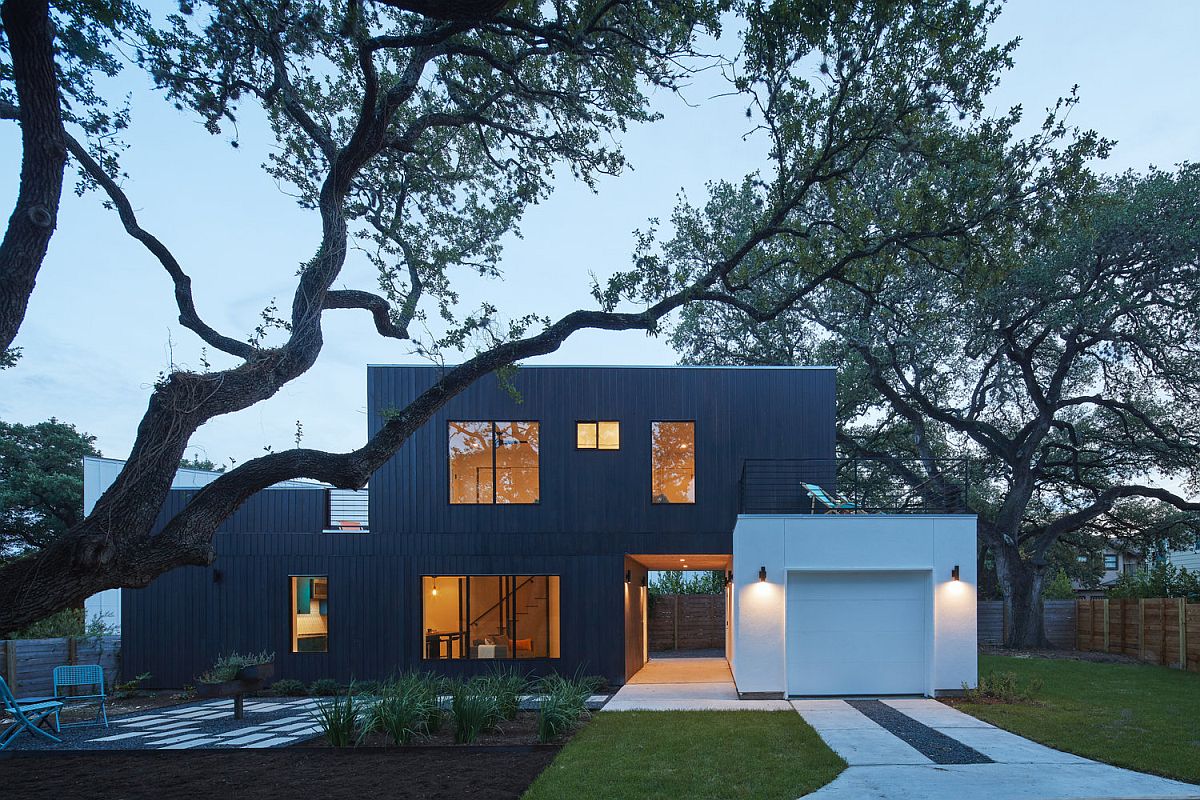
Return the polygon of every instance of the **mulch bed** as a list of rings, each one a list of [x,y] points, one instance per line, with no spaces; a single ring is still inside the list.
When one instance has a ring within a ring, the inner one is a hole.
[[[1088,651],[1046,649],[1042,650],[1034,650],[1012,649],[990,646],[981,646],[980,650],[981,654],[1025,658],[1061,659],[1100,663],[1117,663],[1136,664],[1141,663],[1137,658],[1123,654]]]
[[[522,747],[538,744],[537,735],[537,713],[519,712],[515,719],[502,722],[497,731],[481,733],[472,746],[491,746]],[[438,747],[463,748],[454,741],[452,719],[447,719],[433,736],[414,739],[407,747]],[[387,735],[380,733],[371,733],[361,742],[360,747],[397,747]],[[330,747],[325,737],[319,737],[297,745],[301,747],[324,748]],[[553,744],[562,745],[574,731],[559,739]]]
[[[317,749],[300,747],[272,750],[193,751],[171,752],[154,751],[71,753],[37,752],[0,757],[0,781],[4,796],[26,800],[65,800],[94,797],[146,800],[209,797],[252,797],[256,800],[295,800],[299,797],[324,798],[388,797],[398,800],[434,800],[466,798],[517,799],[559,752],[556,746],[514,748],[403,748]]]

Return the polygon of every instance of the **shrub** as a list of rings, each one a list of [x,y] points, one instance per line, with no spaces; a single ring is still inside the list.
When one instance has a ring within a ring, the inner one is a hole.
[[[539,708],[538,727],[538,740],[543,743],[551,741],[568,730],[582,717],[588,715],[587,700],[596,688],[595,678],[582,677],[568,678],[555,674],[543,677],[537,684],[537,691],[543,695]]]
[[[468,744],[474,742],[480,733],[495,730],[501,718],[499,707],[494,695],[487,691],[478,679],[465,683],[457,683],[452,686],[451,710],[454,722],[454,737],[457,744]]]
[[[275,654],[264,652],[243,654],[234,652],[224,656],[219,656],[211,668],[200,676],[198,680],[203,683],[219,683],[234,680],[239,672],[243,667],[255,664],[273,663]]]
[[[305,686],[301,681],[294,679],[282,679],[274,682],[271,688],[276,695],[285,696],[302,696],[306,693]]]
[[[963,687],[966,698],[974,702],[989,702],[1014,703],[1029,702],[1035,694],[1041,691],[1044,682],[1039,678],[1032,678],[1026,686],[1022,686],[1015,672],[993,672],[980,676],[977,688],[971,689],[964,682]]]
[[[341,685],[335,680],[328,678],[323,678],[315,681],[310,685],[308,691],[310,695],[319,696],[331,696],[338,695],[341,691]]]
[[[363,710],[360,702],[353,692],[354,686],[350,686],[344,696],[335,696],[333,699],[317,703],[313,714],[322,732],[333,747],[346,747],[356,743],[365,731],[363,724]]]
[[[406,745],[416,736],[425,736],[428,732],[429,705],[430,700],[422,694],[414,691],[396,691],[390,685],[382,694],[372,708],[368,716],[368,729],[378,730],[389,736],[396,745]]]
[[[386,690],[411,694],[421,699],[421,705],[425,712],[424,724],[428,734],[436,733],[440,728],[444,714],[441,702],[441,695],[447,684],[443,678],[435,674],[424,672],[409,672],[401,675],[390,683]]]
[[[113,688],[113,695],[118,699],[129,699],[139,696],[140,692],[140,685],[151,677],[150,672],[144,672],[124,683],[118,683]]]
[[[380,696],[383,691],[384,683],[377,681],[364,681],[364,682],[355,683],[359,696]]]
[[[521,697],[529,691],[528,679],[513,666],[497,666],[490,674],[477,680],[480,689],[494,697],[501,718],[509,720],[514,718],[519,710]]]

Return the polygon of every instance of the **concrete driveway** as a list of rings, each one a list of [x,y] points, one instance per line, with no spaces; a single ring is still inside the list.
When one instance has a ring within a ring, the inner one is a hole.
[[[995,727],[932,699],[901,699],[878,701],[821,700],[792,700],[792,706],[850,766],[835,781],[807,796],[824,800],[994,800],[1134,798],[1200,798],[1200,787],[1114,767],[1049,748]]]

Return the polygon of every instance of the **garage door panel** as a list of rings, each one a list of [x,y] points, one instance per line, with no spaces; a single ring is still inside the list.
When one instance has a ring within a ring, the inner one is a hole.
[[[919,600],[868,600],[845,598],[838,600],[799,601],[795,606],[797,630],[801,632],[837,631],[851,619],[855,630],[882,632],[900,630],[922,632],[923,628],[922,615],[925,604]]]
[[[927,575],[920,572],[840,572],[818,573],[794,572],[788,578],[787,620],[788,686],[790,695],[848,694],[899,694],[922,693],[926,690],[929,589]]]

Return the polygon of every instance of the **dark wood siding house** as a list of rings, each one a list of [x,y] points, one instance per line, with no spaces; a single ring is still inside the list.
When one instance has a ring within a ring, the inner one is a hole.
[[[403,669],[424,668],[457,675],[484,672],[503,659],[531,672],[589,672],[619,685],[645,661],[643,578],[648,570],[689,563],[693,569],[728,564],[739,503],[739,481],[747,459],[834,459],[834,372],[832,368],[521,367],[507,386],[494,376],[483,379],[440,409],[369,482],[369,524],[331,519],[326,489],[272,488],[252,497],[217,533],[214,565],[178,569],[122,596],[123,668],[126,675],[151,673],[150,686],[188,685],[220,652],[274,650],[280,678],[378,679]],[[369,433],[440,377],[437,366],[370,366],[367,375]],[[164,522],[186,504],[190,492],[173,490],[161,516]]]

